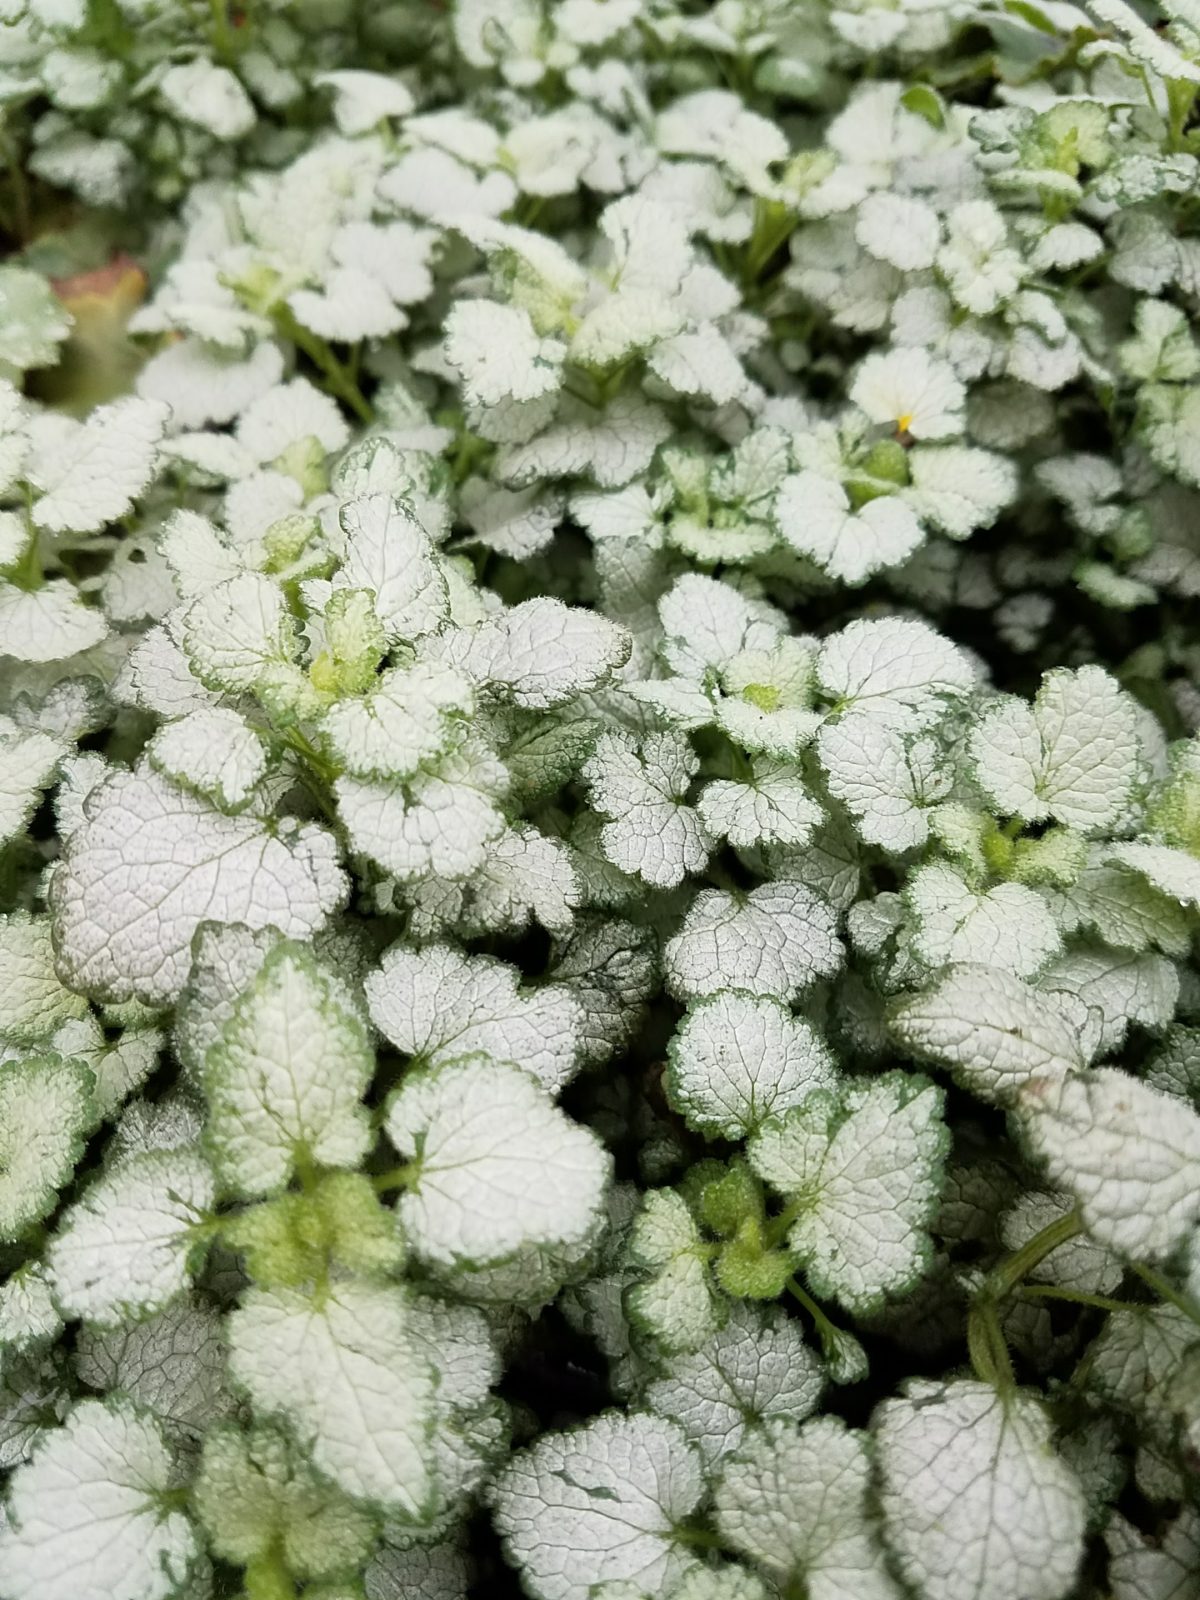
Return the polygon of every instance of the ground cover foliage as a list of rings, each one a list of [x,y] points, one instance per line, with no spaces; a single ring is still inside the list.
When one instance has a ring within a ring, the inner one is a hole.
[[[0,0],[0,1428],[2,1600],[446,1600],[525,1593],[537,1600],[1196,1600],[1200,1593],[1200,723],[1200,118],[1200,3],[1044,0],[461,0],[456,4],[289,0]]]

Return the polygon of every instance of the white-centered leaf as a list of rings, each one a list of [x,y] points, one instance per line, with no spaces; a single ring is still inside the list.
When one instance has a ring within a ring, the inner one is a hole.
[[[481,772],[459,751],[453,751],[439,763],[440,770],[430,773],[418,770],[411,780],[370,780],[347,775],[337,779],[334,788],[340,816],[353,848],[403,880],[431,877],[456,880],[468,878],[485,864],[489,847],[506,830],[506,817],[497,804],[490,771]]]
[[[628,631],[604,617],[581,607],[569,607],[553,597],[538,597],[486,618],[477,628],[452,640],[449,655],[452,662],[475,679],[525,709],[547,709],[598,687],[629,659],[631,642]]]
[[[881,190],[868,195],[857,210],[856,239],[872,255],[905,272],[918,271],[932,267],[941,237],[938,213],[928,202],[913,196]]]
[[[673,1105],[693,1128],[711,1138],[741,1139],[768,1118],[801,1103],[814,1088],[832,1088],[838,1076],[831,1054],[810,1024],[796,1017],[778,999],[727,989],[694,1002],[668,1046],[667,1091]]]
[[[260,737],[244,718],[229,707],[202,707],[175,721],[163,724],[146,747],[151,765],[174,781],[210,799],[221,809],[236,809],[246,803],[267,769],[267,756]]]
[[[86,605],[79,593],[67,579],[56,578],[30,591],[0,579],[0,651],[20,661],[39,663],[64,660],[101,642],[109,633],[108,621],[100,609]]]
[[[595,810],[607,819],[599,835],[606,858],[623,871],[635,874],[658,888],[678,886],[688,874],[701,871],[708,859],[710,840],[697,811],[685,801],[688,787],[700,764],[686,740],[673,733],[649,734],[639,745],[623,734],[607,733],[598,740],[593,754],[582,770]]]
[[[922,622],[900,618],[855,621],[825,641],[818,656],[816,669],[819,685],[841,713],[853,708],[876,713],[898,728],[916,728],[930,723],[947,703],[963,697],[975,684],[975,672],[968,658],[949,640]]]
[[[213,1307],[195,1299],[181,1299],[152,1317],[120,1329],[81,1328],[76,1338],[74,1366],[77,1374],[90,1388],[103,1392],[117,1390],[153,1413],[174,1439],[194,1440],[236,1406],[226,1377],[226,1351],[221,1314]]]
[[[1144,1536],[1122,1514],[1114,1513],[1105,1529],[1105,1540],[1109,1551],[1108,1574],[1114,1600],[1198,1600],[1200,1588],[1200,1509],[1186,1505],[1160,1535]]]
[[[410,640],[437,630],[448,615],[447,583],[424,528],[408,506],[383,493],[371,493],[342,506],[339,519],[345,539],[341,568],[333,580],[335,588],[371,589],[379,618],[390,641]]]
[[[384,1542],[378,1546],[365,1569],[363,1579],[366,1600],[467,1600],[472,1574],[472,1564],[468,1552],[457,1535],[451,1534],[442,1540],[405,1547]]]
[[[862,840],[891,851],[903,851],[926,843],[929,832],[928,811],[948,797],[954,781],[951,765],[935,737],[928,733],[906,733],[864,709],[826,724],[818,734],[817,748],[831,794],[850,810]]]
[[[498,405],[507,400],[527,402],[559,390],[566,347],[557,339],[540,337],[526,310],[485,300],[461,300],[454,306],[445,322],[445,359],[461,376],[464,396],[469,405],[485,407]]]
[[[250,1289],[228,1322],[230,1372],[258,1412],[287,1421],[315,1466],[348,1494],[419,1522],[429,1518],[435,1499],[430,1438],[435,1416],[435,1376],[409,1334],[410,1305],[402,1288],[346,1280],[329,1286],[321,1297],[303,1291]]]
[[[62,1060],[54,1054],[0,1062],[0,1240],[14,1241],[55,1206],[59,1189],[69,1181],[83,1150],[84,1138],[95,1118],[92,1074],[77,1060]]]
[[[23,1353],[54,1340],[62,1331],[63,1319],[54,1303],[53,1292],[42,1263],[31,1260],[11,1273],[0,1289],[0,1351],[6,1358],[14,1353]]]
[[[943,1093],[924,1079],[894,1072],[865,1084],[851,1083],[838,1092],[817,1090],[798,1106],[767,1121],[752,1138],[747,1149],[752,1166],[797,1212],[787,1237],[818,1297],[834,1297],[857,1314],[914,1285],[928,1265],[933,1252],[928,1232],[939,1198],[949,1134],[943,1119]]]
[[[668,1594],[695,1560],[674,1538],[674,1529],[690,1515],[705,1492],[699,1456],[677,1425],[657,1416],[608,1412],[572,1432],[544,1434],[530,1450],[519,1452],[499,1475],[492,1493],[493,1517],[510,1556],[536,1600],[586,1600],[599,1573],[609,1580],[629,1580],[652,1594]]]
[[[784,623],[779,613],[762,602],[755,602],[727,583],[700,574],[688,573],[678,578],[657,604],[664,635],[663,656],[673,673],[690,680],[701,680],[707,671],[723,669],[746,652],[767,653],[778,644]]]
[[[221,141],[240,139],[253,128],[256,120],[254,105],[238,77],[229,68],[201,58],[168,67],[158,86],[158,91],[173,112],[183,120],[205,130]]]
[[[1051,998],[1007,972],[990,967],[965,965],[948,972],[933,988],[900,1001],[891,1009],[890,1032],[913,1055],[949,1067],[958,1082],[984,1100],[1010,1105],[1023,1085],[1032,1079],[1060,1078],[1083,1067],[1085,1061],[1075,1028]]]
[[[888,1571],[881,1539],[870,1508],[870,1463],[865,1435],[848,1429],[840,1419],[824,1416],[797,1426],[793,1421],[773,1420],[748,1434],[739,1452],[726,1462],[716,1488],[715,1515],[721,1535],[735,1551],[749,1557],[782,1584],[799,1583],[813,1600],[901,1600],[901,1590]]]
[[[283,943],[271,951],[204,1062],[204,1084],[209,1113],[207,1139],[219,1177],[232,1191],[249,1197],[283,1190],[298,1166],[356,1167],[370,1144],[368,1121],[361,1100],[375,1068],[367,1027],[343,986],[301,946]]]
[[[390,1105],[386,1125],[390,1140],[411,1165],[412,1177],[398,1205],[407,1235],[419,1253],[441,1266],[487,1266],[500,1262],[532,1244],[553,1249],[579,1246],[596,1231],[612,1163],[593,1132],[572,1122],[555,1106],[540,1083],[520,1067],[475,1056],[406,1079]]]
[[[65,1022],[83,1017],[89,1012],[86,998],[65,988],[58,979],[54,965],[51,924],[49,917],[18,911],[0,918],[0,971],[5,975],[0,996],[0,1036],[14,1044],[28,1045],[46,1038]]]
[[[1046,674],[1033,705],[1009,699],[987,714],[971,735],[970,750],[979,783],[1003,814],[1034,822],[1050,818],[1086,834],[1104,831],[1122,814],[1137,775],[1139,760],[1137,705],[1100,666],[1087,666],[1076,670],[1056,669]]]
[[[993,966],[1025,979],[1032,976],[1062,949],[1061,937],[1046,900],[1034,890],[1020,884],[1005,883],[983,891],[974,889],[959,872],[945,862],[933,861],[918,869],[909,879],[903,896],[916,923],[912,939],[914,951],[931,967],[971,963]]]
[[[385,953],[378,970],[366,978],[365,989],[372,1020],[397,1048],[427,1066],[439,1066],[467,1055],[482,1054],[498,1062],[515,1062],[540,1080],[551,1093],[556,1093],[576,1070],[583,1019],[580,1003],[564,985],[521,988],[519,970],[489,956],[467,954],[438,943],[418,951],[398,944]]]
[[[334,98],[333,111],[340,132],[350,137],[370,132],[381,120],[406,116],[414,109],[413,97],[407,87],[397,79],[385,73],[351,69],[320,72],[313,77],[314,86],[331,89]]]
[[[908,456],[913,485],[903,493],[905,500],[923,520],[930,522],[951,539],[965,539],[977,528],[988,526],[1016,496],[1020,480],[1012,462],[998,453],[953,445],[919,447]]]
[[[146,768],[114,773],[88,798],[85,821],[70,836],[52,882],[51,895],[60,968],[68,982],[116,1001],[135,997],[156,1005],[174,1000],[187,978],[191,937],[203,921],[239,922],[258,930],[272,925],[287,937],[304,938],[318,930],[345,895],[345,882],[332,836],[311,824],[277,823],[271,831],[256,817],[224,815]]]
[[[259,572],[244,572],[206,590],[193,600],[183,615],[180,630],[182,646],[192,672],[208,689],[239,692],[252,689],[269,669],[290,663],[295,650],[292,621],[281,586]]]
[[[774,520],[785,542],[837,580],[850,585],[861,585],[872,573],[900,563],[923,542],[924,534],[916,509],[898,495],[880,495],[855,510],[842,483],[809,469],[784,479],[774,505]]]
[[[829,976],[840,966],[844,950],[836,934],[836,918],[826,902],[802,883],[780,880],[764,883],[746,893],[705,889],[697,894],[679,932],[666,944],[664,959],[668,989],[679,998],[689,1000],[729,987],[791,1002],[819,978]]]
[[[153,1150],[120,1164],[97,1180],[67,1214],[61,1229],[51,1243],[47,1259],[56,1297],[66,1313],[110,1327],[160,1309],[187,1287],[192,1262],[205,1243],[204,1226],[215,1200],[215,1185],[207,1162],[195,1149]]]
[[[1062,1008],[1073,1008],[1089,1017],[1090,1058],[1108,1053],[1122,1044],[1131,1026],[1136,1025],[1156,1034],[1166,1027],[1174,1015],[1180,992],[1180,972],[1176,964],[1154,951],[1115,950],[1099,943],[1074,945],[1049,963],[1039,975],[1038,983]]]
[[[705,784],[696,804],[703,823],[715,838],[726,838],[735,848],[749,849],[765,845],[799,846],[807,843],[825,814],[792,765],[759,761],[749,781],[716,779]]]
[[[693,329],[685,329],[657,341],[646,357],[649,370],[680,395],[699,398],[717,406],[724,406],[735,400],[746,389],[748,381],[733,344],[714,323],[706,322]]]
[[[1185,850],[1147,841],[1134,841],[1115,844],[1110,851],[1111,858],[1138,873],[1163,894],[1188,906],[1200,909],[1200,858]]]
[[[44,732],[22,729],[8,718],[0,717],[0,842],[6,842],[25,829],[39,802],[42,791],[54,781],[67,750],[62,741]]]
[[[93,532],[124,515],[149,483],[154,472],[158,449],[169,415],[168,408],[158,402],[131,396],[94,410],[68,443],[60,440],[58,448],[37,452],[30,468],[31,479],[43,493],[34,504],[32,514],[36,525],[49,531]]]
[[[627,1240],[626,1255],[640,1278],[627,1292],[624,1306],[630,1322],[665,1352],[687,1352],[699,1349],[720,1325],[723,1307],[711,1280],[709,1257],[711,1253],[684,1198],[674,1189],[652,1189],[645,1195]]]
[[[1059,1079],[1032,1079],[1022,1091],[1019,1104],[1022,1127],[1031,1150],[1044,1162],[1054,1181],[1076,1198],[1087,1230],[1097,1241],[1124,1256],[1147,1261],[1166,1257],[1200,1217],[1200,1115],[1175,1098],[1113,1067]]]
[[[823,1386],[823,1372],[815,1353],[805,1344],[800,1324],[777,1306],[766,1307],[735,1301],[724,1324],[697,1351],[672,1357],[665,1375],[650,1383],[645,1398],[653,1410],[677,1422],[702,1454],[709,1472],[739,1448],[749,1429],[775,1416],[800,1422],[815,1409]]]
[[[410,776],[423,764],[441,755],[452,742],[454,727],[470,717],[474,709],[473,687],[462,673],[439,662],[418,662],[410,668],[395,667],[381,673],[369,693],[362,698],[346,698],[331,706],[321,721],[321,733],[335,756],[357,777],[384,779]]]
[[[1072,1589],[1083,1550],[1084,1497],[1074,1473],[1054,1452],[1051,1422],[1039,1399],[1025,1389],[1003,1396],[987,1384],[965,1379],[944,1383],[934,1380],[912,1380],[902,1396],[883,1402],[874,1423],[887,1540],[902,1576],[928,1600],[1060,1600]]]
[[[167,1600],[179,1594],[201,1557],[201,1541],[185,1513],[173,1503],[178,1480],[176,1464],[157,1423],[127,1400],[85,1400],[73,1409],[64,1426],[47,1433],[30,1461],[15,1473],[9,1493],[10,1520],[0,1530],[0,1583],[7,1600]]]

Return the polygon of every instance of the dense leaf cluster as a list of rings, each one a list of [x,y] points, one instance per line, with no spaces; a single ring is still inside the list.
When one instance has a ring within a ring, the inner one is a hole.
[[[0,0],[0,1351],[0,1600],[456,1600],[524,1591],[535,1600],[1196,1600],[1200,1595],[1200,485],[1200,0],[455,0]]]

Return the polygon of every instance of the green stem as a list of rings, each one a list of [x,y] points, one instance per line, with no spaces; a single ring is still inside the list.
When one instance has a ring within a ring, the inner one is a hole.
[[[1173,1305],[1199,1326],[1200,1324],[1200,1306],[1188,1295],[1178,1289],[1153,1268],[1135,1263],[1131,1268],[1137,1276],[1163,1300]]]
[[[373,409],[347,370],[334,354],[327,343],[302,326],[285,306],[276,311],[276,319],[281,333],[295,344],[317,367],[324,377],[331,393],[342,400],[363,423],[369,424],[374,421]]]
[[[15,235],[19,244],[25,245],[31,240],[33,232],[31,203],[24,169],[15,146],[6,133],[0,133],[0,147],[8,173],[12,191]]]
[[[786,1285],[788,1291],[812,1320],[823,1346],[836,1342],[843,1337],[841,1332],[825,1313],[822,1308],[809,1294],[794,1276]]]
[[[985,1280],[980,1297],[995,1301],[1004,1298],[1037,1266],[1058,1247],[1083,1231],[1082,1219],[1076,1209],[1036,1234],[1023,1246],[994,1268]]]
[[[1107,1296],[1046,1285],[1023,1285],[1018,1292],[1020,1297],[1026,1300],[1063,1302],[1108,1311],[1122,1311],[1139,1309],[1134,1303]]]
[[[803,1203],[798,1200],[788,1205],[781,1213],[768,1221],[764,1231],[764,1245],[767,1250],[774,1249],[783,1243],[793,1224],[804,1208]]]
[[[995,1387],[999,1387],[999,1374],[997,1370],[989,1325],[977,1309],[973,1307],[968,1315],[967,1334],[968,1353],[972,1370],[978,1379]]]
[[[412,1163],[373,1176],[371,1180],[374,1190],[381,1194],[389,1191],[413,1187],[419,1178],[419,1165]]]
[[[1166,84],[1168,105],[1170,146],[1173,151],[1177,152],[1186,149],[1185,126],[1196,100],[1197,90],[1196,86],[1183,80],[1171,79]]]
[[[753,233],[748,245],[743,268],[743,282],[747,287],[757,283],[762,272],[795,229],[799,221],[799,215],[777,202],[760,202],[756,203],[756,215]]]
[[[599,388],[590,377],[577,370],[564,377],[562,388],[582,403],[593,409],[599,409],[603,403]],[[585,380],[590,387],[586,388],[581,386],[581,380]]]
[[[340,774],[338,768],[321,753],[304,734],[297,729],[291,728],[281,732],[280,736],[287,747],[300,757],[325,784],[332,783]]]
[[[231,33],[227,9],[227,0],[210,0],[211,34],[214,51],[220,57],[227,60],[231,52]]]
[[[706,1529],[683,1526],[677,1526],[673,1531],[673,1538],[677,1543],[690,1547],[709,1550],[718,1550],[724,1548],[722,1540],[716,1533]]]
[[[997,1266],[985,1279],[969,1312],[967,1335],[968,1349],[973,1369],[980,1378],[1005,1393],[1015,1388],[1015,1377],[999,1314],[999,1304],[1020,1285],[1025,1276],[1058,1247],[1082,1231],[1082,1221],[1076,1209],[1039,1232]]]
[[[273,1546],[264,1553],[252,1558],[246,1570],[246,1590],[248,1594],[261,1595],[272,1600],[293,1600],[297,1593],[296,1585],[281,1551]]]
[[[985,1297],[972,1307],[968,1319],[968,1349],[973,1369],[981,1380],[990,1384],[1002,1393],[1010,1393],[1015,1387],[1015,1377],[996,1302]]]

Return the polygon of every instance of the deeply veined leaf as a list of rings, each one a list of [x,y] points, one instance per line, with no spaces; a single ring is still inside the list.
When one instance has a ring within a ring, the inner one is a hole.
[[[736,1139],[752,1131],[768,1117],[801,1103],[813,1089],[833,1087],[837,1074],[829,1052],[813,1028],[775,998],[726,989],[693,1003],[669,1046],[667,1087],[672,1102],[692,1127],[714,1138]]]
[[[205,1159],[194,1149],[153,1150],[132,1158],[101,1176],[68,1212],[49,1249],[48,1265],[57,1299],[66,1312],[109,1327],[163,1308],[189,1285],[191,1264],[201,1255],[209,1237],[206,1227],[216,1194],[212,1174]]]
[[[71,835],[55,873],[51,894],[60,969],[68,981],[117,1001],[135,997],[160,1005],[177,997],[186,979],[191,937],[200,923],[214,918],[258,928],[274,926],[287,936],[304,937],[316,931],[340,902],[346,888],[332,836],[313,825],[284,821],[271,830],[252,816],[226,816],[149,769],[116,772],[88,798],[85,821]]]
[[[94,1118],[93,1076],[80,1062],[44,1055],[0,1063],[0,1239],[15,1240],[55,1206],[58,1190],[68,1181],[83,1150],[83,1138]]]
[[[1049,817],[1084,832],[1099,832],[1118,818],[1139,770],[1136,709],[1111,677],[1097,666],[1075,670],[1048,673],[1032,707],[1009,700],[987,715],[971,736],[971,749],[979,782],[1002,812],[1032,823]]]
[[[902,1575],[930,1600],[1062,1600],[1074,1583],[1082,1552],[1084,1501],[1077,1479],[1053,1449],[1051,1422],[1039,1399],[1025,1389],[1004,1396],[986,1384],[962,1378],[955,1381],[913,1380],[902,1396],[884,1402],[874,1418],[886,1536]]]
[[[427,1520],[435,1504],[430,1437],[434,1420],[434,1376],[408,1333],[409,1305],[403,1289],[351,1280],[333,1285],[318,1299],[302,1291],[253,1289],[229,1320],[230,1372],[261,1414],[283,1418],[306,1447],[314,1466],[349,1494],[417,1522]]]
[[[799,1426],[781,1418],[749,1433],[740,1451],[727,1461],[716,1487],[715,1514],[720,1532],[734,1549],[750,1558],[780,1582],[803,1582],[812,1596],[866,1600],[900,1600],[901,1591],[888,1570],[884,1550],[869,1506],[870,1468],[865,1438],[834,1417],[821,1417]]]
[[[234,1192],[251,1197],[280,1191],[299,1167],[356,1167],[369,1146],[370,1134],[362,1099],[375,1065],[365,1023],[342,985],[301,946],[282,944],[271,951],[204,1062],[204,1081],[209,1113],[207,1136],[217,1174]]]
[[[482,1054],[497,1062],[516,1062],[539,1079],[553,1094],[565,1083],[575,1069],[582,1016],[579,1003],[568,989],[556,984],[527,990],[520,987],[518,970],[488,956],[468,956],[446,945],[431,945],[420,951],[397,945],[385,953],[378,970],[367,978],[365,987],[372,1020],[397,1048],[426,1066],[438,1066],[467,1055]]]
[[[1165,1258],[1200,1215],[1200,1191],[1194,1181],[1200,1157],[1200,1116],[1171,1097],[1116,1068],[1102,1068],[1094,1072],[1069,1076],[1060,1080],[1035,1078],[1022,1089],[1019,1104],[1022,1125],[1032,1151],[1045,1162],[1053,1178],[1077,1199],[1085,1225],[1096,1240],[1123,1255],[1144,1260]]]
[[[694,1510],[704,1490],[699,1457],[676,1424],[648,1414],[621,1415],[609,1411],[574,1432],[545,1434],[530,1450],[517,1454],[497,1479],[492,1496],[494,1519],[511,1558],[521,1571],[530,1593],[542,1600],[586,1600],[598,1569],[611,1579],[629,1579],[654,1593],[667,1593],[695,1560],[674,1538],[674,1529]]]
[[[917,1057],[948,1066],[960,1083],[984,1099],[1010,1105],[1023,1085],[1034,1079],[1057,1079],[1085,1065],[1076,1031],[1053,1000],[1014,976],[992,967],[966,965],[952,969],[931,989],[901,1000],[892,1008],[890,1026],[894,1037]]]
[[[766,1122],[750,1141],[747,1154],[756,1172],[789,1201],[794,1218],[787,1237],[817,1295],[835,1297],[851,1311],[862,1312],[913,1285],[930,1262],[932,1247],[927,1231],[941,1192],[942,1169],[949,1141],[941,1092],[926,1081],[894,1072],[864,1085],[852,1084],[836,1093],[818,1089],[793,1109]]]
[[[468,1057],[428,1074],[411,1074],[390,1104],[386,1125],[392,1143],[411,1164],[411,1176],[398,1204],[404,1228],[420,1255],[444,1266],[489,1266],[533,1245],[553,1249],[578,1248],[596,1232],[611,1162],[591,1131],[574,1124],[556,1107],[538,1081],[518,1066]]]
[[[92,1400],[79,1403],[62,1428],[47,1433],[32,1460],[16,1472],[10,1492],[10,1521],[0,1532],[0,1583],[11,1600],[171,1600],[200,1561],[201,1543],[186,1514],[173,1503],[178,1470],[158,1425],[126,1400]]]

